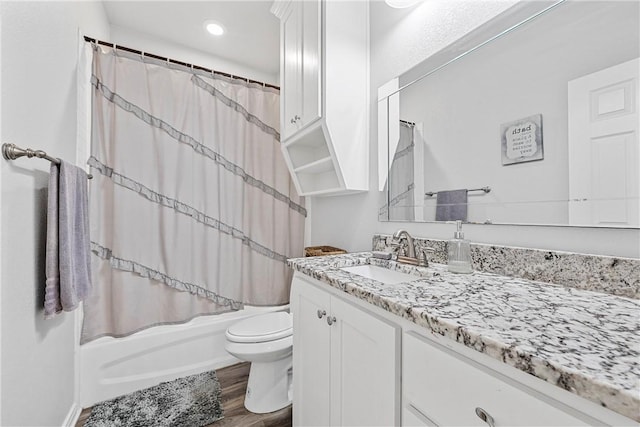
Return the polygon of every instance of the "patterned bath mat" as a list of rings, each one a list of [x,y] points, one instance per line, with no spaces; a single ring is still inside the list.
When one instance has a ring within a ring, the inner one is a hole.
[[[223,418],[223,411],[221,405],[221,388],[214,370],[164,383],[96,404],[93,408],[84,426],[89,427],[112,427],[116,426],[157,427],[202,427]]]

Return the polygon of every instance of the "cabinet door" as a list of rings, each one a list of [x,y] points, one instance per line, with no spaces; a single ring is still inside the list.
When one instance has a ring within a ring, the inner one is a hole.
[[[301,95],[302,47],[302,41],[300,37],[302,29],[301,11],[302,7],[300,2],[291,2],[281,21],[281,29],[282,51],[281,68],[282,74],[281,101],[282,105],[281,112],[282,115],[281,120],[282,125],[281,134],[281,141],[285,140],[295,133],[298,127],[295,117],[300,116],[302,93]]]
[[[589,424],[566,406],[512,381],[496,372],[484,368],[444,347],[407,332],[403,338],[403,407],[408,410],[437,425],[448,426],[488,426],[489,422],[484,421],[482,411],[492,418],[494,426],[583,426]],[[404,426],[416,421],[410,417]]]
[[[293,416],[293,423],[297,426],[328,426],[330,422],[329,414],[330,398],[330,335],[331,329],[326,321],[330,308],[330,297],[328,293],[322,291],[298,277],[293,278],[291,296],[291,309],[293,316]],[[321,318],[317,314],[320,310]]]
[[[321,116],[321,15],[321,2],[317,0],[307,1],[299,2],[302,12],[302,64],[301,85],[302,89],[301,98],[301,118],[299,126],[305,126],[317,119]]]
[[[383,321],[336,297],[332,297],[331,304],[332,316],[336,319],[331,328],[331,426],[389,426],[398,425],[399,371],[398,342],[399,337],[397,327]]]

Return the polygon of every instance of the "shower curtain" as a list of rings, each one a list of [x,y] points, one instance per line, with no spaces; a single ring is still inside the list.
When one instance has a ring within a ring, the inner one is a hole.
[[[151,326],[183,322],[204,314],[215,314],[240,309],[244,305],[279,305],[288,303],[291,272],[285,264],[287,257],[302,256],[305,208],[292,183],[279,146],[279,91],[241,80],[231,79],[101,46],[93,46],[92,87],[92,126],[90,166],[94,177],[90,189],[91,234],[95,291],[86,302],[81,342],[85,343],[102,336],[122,337]]]
[[[414,181],[414,125],[401,121],[399,123],[399,141],[390,167],[385,191],[387,195],[387,202],[379,209],[379,218],[382,220],[390,220],[395,221],[402,220],[411,221],[415,219],[414,195],[415,184]]]

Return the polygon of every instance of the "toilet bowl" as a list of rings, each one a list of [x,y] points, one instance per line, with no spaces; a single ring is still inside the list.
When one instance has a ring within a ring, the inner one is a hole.
[[[251,366],[244,403],[247,410],[256,413],[266,413],[276,411],[290,405],[292,396],[291,390],[292,346],[292,316],[285,312],[272,312],[243,320],[229,327],[226,332],[226,351],[240,360],[251,362]]]

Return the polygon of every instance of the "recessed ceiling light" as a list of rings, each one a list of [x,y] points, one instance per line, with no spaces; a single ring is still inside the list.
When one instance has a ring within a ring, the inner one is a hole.
[[[225,30],[223,26],[217,22],[215,21],[209,20],[204,22],[204,27],[206,31],[213,35],[218,36],[224,34]]]
[[[385,0],[385,3],[389,6],[395,8],[407,8],[412,6],[421,1],[422,0]]]

